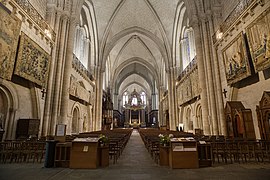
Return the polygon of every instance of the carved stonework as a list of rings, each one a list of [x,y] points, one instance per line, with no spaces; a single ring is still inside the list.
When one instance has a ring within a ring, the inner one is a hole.
[[[233,25],[238,19],[245,11],[251,4],[255,2],[255,0],[240,0],[237,6],[231,12],[231,13],[220,26],[220,28],[214,33],[212,37],[213,41],[213,45],[214,44],[220,39],[217,39],[217,36],[219,32],[223,32],[224,33],[229,30],[229,29],[233,27]]]
[[[13,72],[14,66],[17,47],[20,29],[21,27],[21,22],[17,17],[12,14],[9,13],[7,9],[3,9],[5,8],[0,4],[0,33],[0,77],[5,79],[10,80]]]
[[[70,83],[70,88],[69,92],[71,96],[75,97],[88,103],[91,104],[92,101],[91,92],[85,89],[81,83],[77,81],[77,79],[73,76],[71,76]]]
[[[45,87],[46,85],[49,70],[50,64],[50,60],[51,58],[49,54],[45,51],[37,44],[26,35],[23,32],[20,39],[20,43],[17,61],[16,63],[15,74],[33,82],[41,86]]]
[[[178,105],[181,105],[189,101],[198,96],[199,96],[200,92],[199,82],[198,71],[197,67],[195,68],[179,82],[176,88],[177,88],[177,90],[178,100],[177,98]]]
[[[259,103],[259,106],[256,106],[257,116],[259,129],[261,137],[261,139],[268,140],[270,140],[270,102],[270,92],[265,91]]]
[[[28,0],[14,0],[15,2],[15,6],[20,6],[33,21],[41,28],[44,32],[47,31],[49,32],[52,40],[55,41],[56,34],[55,33],[51,27],[49,26],[45,20],[31,4]]]

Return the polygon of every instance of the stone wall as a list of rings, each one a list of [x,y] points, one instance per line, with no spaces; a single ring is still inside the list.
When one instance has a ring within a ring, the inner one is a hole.
[[[45,18],[46,12],[46,8],[47,0],[29,0],[29,1],[33,6],[40,14],[43,18]]]
[[[226,1],[222,1],[222,19],[225,20],[234,9],[239,2],[241,0],[224,0]]]

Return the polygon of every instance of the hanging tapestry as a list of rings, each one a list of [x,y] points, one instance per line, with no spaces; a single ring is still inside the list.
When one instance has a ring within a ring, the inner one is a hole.
[[[255,69],[256,72],[263,70],[264,70],[270,67],[270,16],[270,12],[269,9],[267,13],[262,13],[262,15],[260,16],[252,23],[247,27],[246,31],[251,54]]]
[[[0,4],[0,54],[0,77],[9,80],[11,80],[12,75],[14,67],[16,53],[18,42],[19,35],[21,27],[21,22],[19,18],[7,11],[10,11],[1,5],[3,4]]]
[[[50,55],[46,52],[38,45],[26,35],[23,32],[20,39],[20,42],[18,56],[16,63],[15,74],[33,82],[41,86],[45,87],[49,70],[50,60]]]
[[[223,57],[225,69],[226,77],[228,85],[230,85],[239,81],[251,75],[248,59],[245,42],[244,41],[243,33],[240,33],[239,35],[222,50]]]

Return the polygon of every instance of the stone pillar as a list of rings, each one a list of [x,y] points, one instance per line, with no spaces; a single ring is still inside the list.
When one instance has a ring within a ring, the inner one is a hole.
[[[61,115],[60,122],[58,123],[68,124],[69,120],[71,119],[68,115],[69,105],[68,107],[69,101],[69,95],[70,77],[72,69],[73,53],[73,49],[75,33],[75,28],[77,23],[77,19],[75,17],[71,17],[70,19],[69,26],[69,30],[67,34],[68,38],[67,41],[66,56],[64,66],[63,80],[62,89],[62,94],[60,108],[60,117]],[[71,127],[67,126],[67,132],[70,132],[70,128]]]
[[[94,129],[93,129],[94,131],[101,130],[102,124],[102,106],[103,88],[102,89],[103,76],[101,70],[99,66],[95,66],[94,69],[95,72],[94,73],[96,78],[96,82],[95,91],[96,92],[95,97],[95,102],[93,114],[94,119],[95,123]]]
[[[48,15],[49,15],[48,19],[50,19],[54,22],[53,26],[56,34],[55,44],[52,50],[51,56],[50,70],[49,72],[46,90],[46,94],[44,110],[43,122],[42,129],[42,136],[44,136],[53,133],[50,131],[52,124],[54,123],[50,122],[52,116],[51,115],[51,109],[53,104],[50,102],[53,102],[53,86],[55,86],[55,84],[53,84],[55,76],[55,67],[57,59],[57,50],[59,46],[58,38],[59,33],[59,29],[61,13],[58,10],[56,17],[54,16],[52,16],[56,18],[55,22],[51,16],[56,12],[49,12]]]
[[[67,25],[68,17],[66,16],[62,16],[61,28],[59,36],[59,44],[56,50],[56,63],[55,72],[52,78],[55,79],[54,82],[53,86],[54,86],[53,102],[52,109],[52,119],[50,125],[50,134],[54,134],[54,129],[58,119],[59,113],[59,103],[61,87],[61,82],[63,71],[63,63],[64,55],[66,44],[66,37],[68,33],[67,30]]]
[[[123,124],[128,124],[129,120],[129,110],[127,109],[125,109],[125,123]]]
[[[129,124],[131,124],[131,119],[132,115],[131,110],[129,110]]]
[[[204,65],[205,67],[203,60],[203,52],[202,45],[201,32],[199,22],[195,22],[193,26],[194,30],[195,41],[196,47],[197,61],[199,78],[201,94],[200,92],[201,99],[202,113],[203,126],[203,130],[205,135],[210,135],[210,129],[208,119],[208,105],[207,98],[206,85],[206,81],[204,71]]]
[[[141,123],[141,110],[138,110],[138,112],[139,124]]]
[[[142,119],[143,120],[141,120],[144,125],[145,123],[145,109],[142,109],[142,117],[141,115]]]
[[[206,67],[205,65],[207,80],[208,78],[208,83],[205,85],[209,85],[207,87],[209,95],[207,96],[209,99],[209,103],[208,105],[211,111],[211,114],[209,114],[209,120],[211,123],[213,130],[213,135],[218,135],[219,133],[218,127],[218,123],[216,111],[216,106],[215,95],[213,77],[212,68],[210,52],[209,41],[211,38],[209,37],[208,39],[208,31],[207,26],[205,21],[202,21],[202,31],[204,44],[205,52],[205,62],[204,60]]]
[[[218,107],[219,120],[221,128],[221,134],[227,136],[227,129],[225,116],[224,111],[224,105],[222,91],[222,87],[220,78],[220,74],[219,63],[217,55],[217,51],[215,47],[212,43],[214,42],[212,41],[211,40],[212,47],[214,67],[214,76],[216,84],[216,92]],[[212,18],[209,22],[210,32],[211,35],[214,34],[214,27],[213,20]]]
[[[170,130],[176,130],[176,123],[177,119],[176,114],[176,104],[175,106],[176,99],[175,92],[176,86],[175,88],[174,68],[171,68],[169,74],[169,91],[168,95],[169,111],[169,116]]]
[[[113,107],[115,110],[120,108],[118,105],[118,95],[119,94],[115,93],[114,94],[113,103],[114,101],[113,106],[115,107]]]

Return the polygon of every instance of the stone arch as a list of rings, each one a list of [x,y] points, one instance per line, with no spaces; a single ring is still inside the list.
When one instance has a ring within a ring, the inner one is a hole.
[[[80,129],[80,127],[81,121],[80,123],[81,117],[81,110],[80,106],[78,102],[77,102],[73,105],[71,113],[72,118],[71,125],[71,133],[79,133]]]
[[[5,132],[3,136],[3,139],[14,139],[15,137],[16,124],[15,120],[16,112],[17,111],[19,102],[17,94],[18,94],[15,89],[14,87],[9,84],[4,80],[5,81],[0,82],[0,90],[2,105],[0,103],[0,113],[3,113],[1,122],[3,128]]]
[[[197,104],[196,109],[196,115],[195,113],[196,117],[196,128],[203,129],[202,113],[202,109],[201,104]]]
[[[186,118],[185,116],[186,120],[186,125],[187,129],[185,130],[189,131],[192,131],[193,129],[193,123],[192,114],[192,110],[189,106],[186,110]]]

